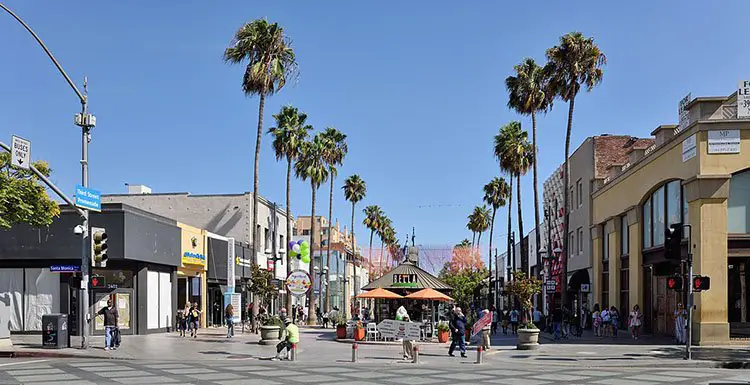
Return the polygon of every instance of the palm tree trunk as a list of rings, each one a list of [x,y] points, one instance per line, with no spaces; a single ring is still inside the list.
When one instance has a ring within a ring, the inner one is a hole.
[[[287,236],[287,242],[291,240],[292,229],[291,228],[291,216],[290,199],[291,183],[292,160],[288,159],[287,171],[286,186],[286,214],[287,218],[286,222]],[[292,312],[292,297],[291,293],[287,290],[286,299],[286,307],[288,312]],[[290,274],[292,269],[291,264],[292,260],[290,255],[289,250],[286,250],[287,260],[287,267],[286,265],[287,273],[287,278]],[[281,245],[281,247],[288,248],[287,245]]]
[[[478,232],[478,235],[476,243],[476,248],[479,248],[479,244],[480,246],[482,232],[480,232],[482,231]]]
[[[490,277],[492,274],[492,242],[494,230],[494,223],[496,211],[497,210],[493,205],[493,210],[491,220],[489,239],[489,248],[488,252],[489,260],[489,269]],[[493,292],[495,288],[492,284],[492,279],[490,279],[491,287],[490,289],[491,303],[494,307],[496,305],[495,302]],[[497,271],[497,264],[495,267]]]
[[[261,142],[263,127],[263,120],[265,99],[265,95],[262,91],[260,94],[259,109],[254,163],[253,199],[252,228],[253,234],[252,238],[253,246],[253,259],[255,264],[258,264],[257,257],[259,250],[259,233],[257,229],[258,223],[258,210],[259,196],[258,192],[259,186],[259,162],[261,146]],[[257,319],[259,304],[257,296],[253,295],[253,319]]]
[[[308,291],[308,325],[315,325],[317,322],[316,306],[315,302],[316,298],[314,291],[316,276],[314,267],[315,257],[314,259],[315,234],[317,234],[315,215],[316,201],[316,194],[317,188],[313,184],[312,186],[311,229],[310,255],[309,270],[311,278],[311,286],[313,289]]]
[[[508,198],[508,205],[507,244],[507,259],[506,266],[510,267],[511,271],[515,270],[515,259],[513,254],[511,237],[512,233],[512,210],[513,184],[513,180],[512,176],[508,179],[510,180]],[[508,275],[507,279],[512,279]]]
[[[354,231],[355,209],[355,202],[352,202],[351,230],[352,244],[352,252],[353,258],[352,263],[353,273],[357,272],[356,271],[356,251],[354,239]],[[347,271],[345,267],[344,278],[344,282],[345,298],[347,309],[346,315],[351,316],[351,300],[347,286],[346,281],[347,275]],[[352,287],[354,287],[354,275],[352,278]]]
[[[535,256],[536,264],[539,275],[541,274],[543,268],[540,253],[538,252],[541,248],[539,208],[538,180],[537,177],[537,152],[538,150],[536,140],[536,116],[534,111],[532,111],[532,135],[533,157],[533,178],[534,200],[535,235],[535,242],[537,251]]]
[[[568,123],[566,132],[565,149],[565,157],[563,173],[563,183],[564,189],[563,193],[564,199],[564,210],[563,229],[563,252],[561,253],[562,263],[561,293],[562,303],[567,305],[567,285],[568,265],[569,235],[568,237],[569,217],[570,208],[569,195],[569,161],[570,143],[572,128],[572,122],[574,110],[575,94],[569,101]]]
[[[371,233],[369,243],[369,258],[372,266],[373,257],[372,250],[373,239],[374,233],[374,229],[371,229]],[[380,272],[382,270],[382,266],[378,266],[378,277],[381,275]]]
[[[472,244],[471,242],[472,248],[475,246],[476,236],[476,232],[472,231]]]
[[[519,241],[520,248],[522,269],[528,278],[529,276],[529,261],[528,252],[524,253],[523,242],[522,242],[524,235],[523,231],[523,227],[521,193],[520,173],[516,174],[517,180],[517,192],[518,214]]]
[[[384,244],[381,238],[381,247],[380,256],[380,260],[381,268],[383,265],[384,247]]]
[[[333,193],[334,185],[334,180],[333,175],[331,175],[330,182],[329,209],[329,227],[327,233],[327,247],[326,262],[325,266],[329,267],[326,276],[326,281],[330,286],[330,273],[331,265],[330,267],[331,244],[331,227],[333,219],[332,218]],[[326,289],[325,302],[325,308],[324,306],[326,312],[330,311],[330,293],[329,286],[325,286]],[[321,286],[321,290],[324,287],[324,286]]]

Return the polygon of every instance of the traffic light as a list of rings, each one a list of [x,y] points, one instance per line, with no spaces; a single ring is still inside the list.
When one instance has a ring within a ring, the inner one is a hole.
[[[107,250],[108,249],[107,242],[108,235],[107,237],[106,229],[93,227],[91,229],[91,252],[92,266],[97,267],[106,267],[106,263],[108,259]]]
[[[104,276],[96,275],[92,275],[90,278],[90,287],[93,288],[106,288],[106,281]]]
[[[692,281],[693,289],[693,291],[699,292],[701,291],[705,291],[710,289],[710,277],[706,276],[695,276]]]
[[[681,253],[682,231],[683,226],[680,222],[676,224],[672,224],[669,228],[665,230],[665,237],[664,250],[666,259],[674,259],[681,260]]]
[[[679,274],[675,274],[667,279],[667,285],[669,289],[677,291],[682,291],[683,287],[683,278]]]

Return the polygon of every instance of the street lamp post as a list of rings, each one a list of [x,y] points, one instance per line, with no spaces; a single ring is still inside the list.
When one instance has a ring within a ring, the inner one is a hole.
[[[90,140],[90,130],[95,126],[96,120],[93,115],[88,114],[87,107],[86,80],[84,80],[84,93],[79,90],[41,39],[21,18],[8,8],[4,4],[0,3],[0,7],[14,18],[30,33],[45,52],[63,77],[76,94],[81,104],[81,113],[75,115],[75,124],[82,128],[82,156],[81,161],[82,185],[88,188],[88,144]],[[88,243],[89,235],[88,210],[83,209],[81,215],[83,231],[81,235],[82,242],[81,257],[81,268],[82,276],[81,285],[82,293],[81,297],[83,313],[82,333],[82,342],[81,346],[84,350],[88,347],[89,325],[89,300],[88,283],[91,264],[88,258]]]

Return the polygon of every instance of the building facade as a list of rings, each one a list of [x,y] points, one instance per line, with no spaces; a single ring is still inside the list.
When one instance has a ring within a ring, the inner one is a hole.
[[[655,143],[647,149],[632,149],[627,162],[619,167],[613,167],[608,176],[597,185],[592,196],[593,275],[595,291],[594,300],[629,311],[636,303],[643,309],[646,328],[658,334],[672,334],[674,326],[673,314],[678,303],[685,303],[687,294],[668,290],[667,277],[681,272],[680,263],[665,258],[664,249],[665,231],[673,224],[687,224],[682,253],[685,258],[690,251],[694,259],[694,274],[711,277],[711,290],[696,293],[693,325],[693,341],[702,345],[727,345],[731,337],[742,336],[747,327],[749,300],[746,270],[750,255],[750,119],[737,117],[737,94],[728,97],[692,99],[687,105],[680,125],[663,125],[654,130]]]

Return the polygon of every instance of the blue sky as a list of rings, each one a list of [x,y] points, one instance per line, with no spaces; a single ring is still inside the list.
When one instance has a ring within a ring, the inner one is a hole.
[[[151,185],[155,192],[232,193],[250,191],[258,100],[241,94],[242,67],[223,64],[222,53],[241,24],[262,16],[282,24],[293,41],[301,72],[297,81],[266,101],[266,128],[272,125],[271,115],[290,102],[306,112],[316,129],[334,126],[348,134],[350,152],[337,180],[334,217],[347,224],[351,211],[340,190],[344,177],[357,172],[367,181],[368,194],[361,206],[378,203],[392,219],[402,240],[415,225],[419,244],[452,244],[472,235],[465,228],[467,214],[481,201],[483,185],[500,172],[492,153],[492,138],[502,124],[518,119],[530,130],[530,120],[508,111],[504,80],[525,56],[544,61],[544,51],[557,43],[559,35],[576,30],[593,37],[609,58],[602,85],[577,99],[572,142],[574,149],[585,137],[603,132],[646,136],[659,124],[677,122],[677,101],[690,91],[695,96],[729,95],[740,79],[750,78],[745,15],[750,14],[750,2],[634,1],[603,5],[596,1],[565,2],[437,1],[382,2],[226,1],[128,1],[4,1],[28,22],[45,41],[77,83],[89,76],[90,110],[99,118],[90,149],[91,186],[107,193],[124,193],[126,183]],[[32,140],[32,158],[51,161],[54,181],[71,194],[80,177],[80,132],[71,119],[80,108],[76,97],[29,35],[7,15],[0,14],[0,42],[4,53],[0,65],[0,140],[8,142],[12,132]],[[552,112],[539,119],[540,183],[563,160],[566,105],[558,101]],[[274,160],[268,135],[263,138],[260,194],[279,202],[284,202],[285,165]],[[300,181],[293,184],[293,212],[310,215],[310,187]],[[533,225],[531,174],[522,182],[525,229]],[[503,244],[506,211],[502,210],[496,222],[496,243]],[[319,194],[318,212],[327,212],[327,189]],[[364,227],[357,225],[362,245],[366,242]]]

